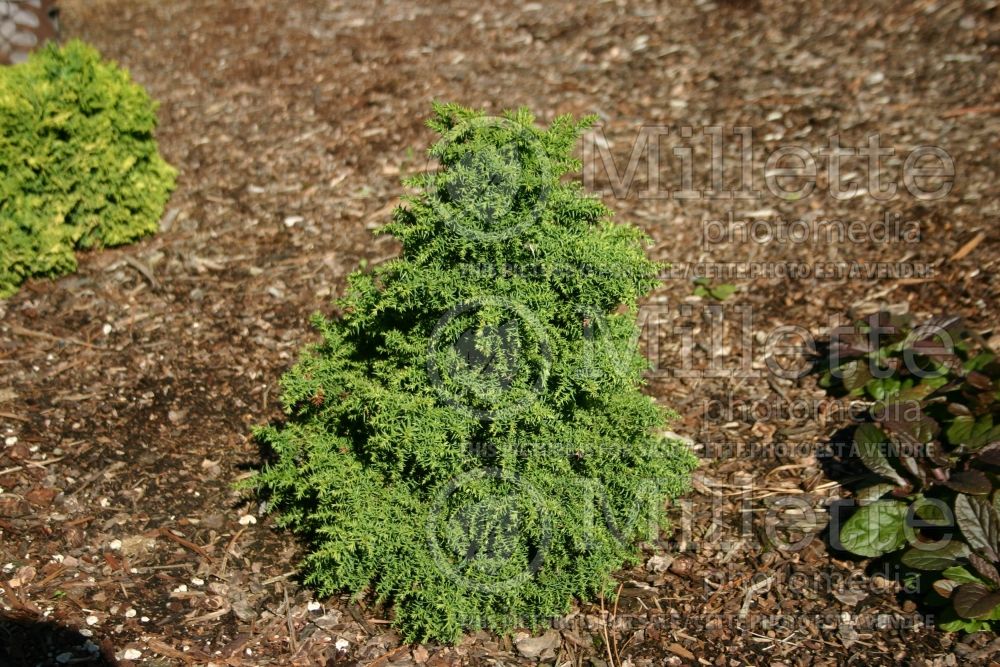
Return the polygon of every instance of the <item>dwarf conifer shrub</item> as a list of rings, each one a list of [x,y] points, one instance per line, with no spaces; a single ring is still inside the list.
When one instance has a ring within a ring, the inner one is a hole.
[[[286,423],[257,431],[274,456],[248,485],[266,494],[279,522],[306,537],[312,549],[304,563],[305,580],[326,595],[343,589],[394,604],[395,623],[408,640],[457,640],[464,629],[484,627],[503,632],[522,625],[536,626],[568,611],[572,598],[589,599],[612,590],[612,572],[637,557],[637,540],[654,537],[664,521],[665,500],[682,493],[695,460],[684,445],[660,435],[669,415],[639,390],[646,362],[638,351],[637,300],[657,284],[658,265],[645,258],[642,234],[634,227],[611,223],[609,209],[562,176],[579,166],[570,153],[581,131],[594,121],[561,117],[542,130],[523,109],[494,119],[454,105],[437,105],[429,125],[442,136],[429,152],[441,167],[407,182],[421,194],[407,197],[381,232],[393,234],[402,244],[402,256],[367,272],[354,272],[336,318],[313,317],[321,338],[282,379]]]
[[[77,41],[60,48],[52,44],[17,66],[0,68],[0,298],[11,295],[27,277],[57,275],[76,270],[74,250],[124,244],[156,231],[164,206],[175,183],[175,171],[160,157],[153,134],[157,122],[156,105],[127,72],[115,64],[102,61],[96,50]]]

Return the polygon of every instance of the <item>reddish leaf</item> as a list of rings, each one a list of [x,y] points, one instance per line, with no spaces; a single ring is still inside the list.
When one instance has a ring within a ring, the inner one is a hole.
[[[991,389],[993,384],[990,378],[986,375],[977,371],[971,371],[966,377],[966,382],[973,387],[983,391],[987,391]]]
[[[989,494],[992,490],[992,485],[986,474],[978,470],[970,470],[952,473],[945,485],[958,492],[976,495],[984,495]]]
[[[967,583],[956,589],[952,598],[954,607],[959,616],[970,619],[988,615],[996,606],[1000,605],[1000,592],[992,592],[987,587],[977,583]]]
[[[954,507],[956,519],[959,527],[970,547],[984,554],[992,560],[998,560],[997,550],[1000,546],[1000,515],[994,507],[986,500],[981,497],[964,494],[959,494],[956,498]]]
[[[921,405],[918,401],[898,401],[884,404],[878,417],[884,427],[890,430],[902,443],[915,445],[930,442],[939,431],[940,427],[935,420],[923,413]]]
[[[913,351],[917,354],[931,358],[940,361],[951,358],[953,354],[949,347],[936,339],[931,338],[915,342],[912,346]]]
[[[994,442],[986,446],[977,452],[977,460],[982,463],[989,465],[1000,466],[1000,442]]]
[[[905,486],[907,482],[893,467],[886,457],[889,446],[889,439],[875,424],[865,423],[858,426],[854,435],[854,444],[858,455],[868,469],[892,481],[898,486]]]
[[[995,584],[1000,585],[1000,575],[994,565],[974,552],[967,557],[970,563],[978,573]]]
[[[925,447],[927,458],[936,465],[943,468],[950,467],[951,461],[947,453],[941,445],[939,441],[933,440]]]
[[[954,590],[958,585],[955,581],[947,579],[936,580],[932,585],[933,589],[942,597],[946,599],[950,598]]]
[[[970,416],[971,413],[967,406],[963,404],[954,402],[948,404],[947,409],[950,413],[956,416]]]

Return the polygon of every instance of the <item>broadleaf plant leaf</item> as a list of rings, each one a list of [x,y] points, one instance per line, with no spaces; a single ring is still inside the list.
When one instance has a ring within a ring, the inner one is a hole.
[[[887,483],[880,483],[865,488],[857,492],[855,496],[855,500],[859,506],[864,506],[876,501],[897,488],[896,485]]]
[[[987,445],[978,451],[976,455],[976,460],[980,463],[995,466],[1000,466],[1000,442],[994,442]]]
[[[995,585],[1000,586],[1000,576],[995,565],[975,553],[970,553],[968,557],[969,562],[978,573]]]
[[[976,583],[985,584],[985,582],[977,576],[969,571],[963,566],[952,566],[943,571],[944,576],[953,581],[960,584],[965,583]]]
[[[969,619],[981,618],[990,615],[996,607],[1000,606],[1000,592],[995,592],[980,583],[968,583],[960,586],[953,592],[952,599],[955,610],[961,617]]]
[[[931,571],[940,571],[954,565],[959,558],[967,557],[970,553],[968,547],[960,541],[952,540],[942,547],[933,549],[923,549],[919,544],[912,547],[905,552],[902,557],[902,562],[909,567],[920,570]]]
[[[944,599],[949,599],[954,591],[959,585],[957,582],[949,579],[941,579],[936,581],[932,584],[933,590]]]
[[[870,423],[863,423],[857,427],[854,436],[854,442],[859,456],[867,468],[873,472],[893,481],[899,486],[904,486],[908,483],[891,464],[886,456],[889,445],[889,441],[884,432],[875,425]]]
[[[952,489],[961,493],[976,495],[987,495],[993,490],[992,483],[984,472],[977,470],[969,470],[952,473],[945,485]]]
[[[840,540],[843,547],[849,551],[858,555],[868,557],[878,557],[897,550],[906,543],[904,525],[908,504],[893,500],[880,500],[860,508],[846,521],[840,532]]]
[[[955,511],[957,523],[969,545],[975,550],[980,552],[993,561],[998,560],[997,550],[1000,545],[1000,516],[994,506],[981,497],[964,494],[959,494],[955,501]]]

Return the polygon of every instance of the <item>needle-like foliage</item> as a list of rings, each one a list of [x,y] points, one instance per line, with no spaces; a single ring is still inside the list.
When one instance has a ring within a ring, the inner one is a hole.
[[[153,134],[157,123],[156,106],[143,88],[132,81],[128,72],[113,63],[102,61],[96,50],[77,41],[60,48],[53,44],[32,55],[26,63],[11,67],[0,67],[0,299],[10,295],[28,277],[58,275],[76,270],[75,250],[124,244],[155,232],[177,175],[160,155]]]
[[[654,538],[664,519],[665,501],[683,492],[695,460],[683,444],[659,436],[670,415],[639,390],[646,362],[638,351],[637,300],[657,284],[658,265],[645,258],[643,235],[634,227],[611,223],[609,209],[563,176],[580,167],[570,154],[582,130],[594,121],[561,117],[542,130],[524,109],[494,119],[454,105],[437,105],[430,124],[442,137],[429,152],[440,167],[408,182],[422,193],[405,199],[383,231],[402,242],[402,255],[368,272],[353,273],[337,319],[314,316],[321,338],[282,380],[287,423],[257,431],[274,456],[249,484],[266,495],[281,524],[305,536],[312,549],[304,564],[306,581],[324,593],[346,590],[393,603],[396,625],[408,640],[457,640],[465,629],[484,627],[502,632],[524,625],[535,626],[568,612],[573,598],[589,599],[609,592],[614,571],[636,557],[638,540]]]

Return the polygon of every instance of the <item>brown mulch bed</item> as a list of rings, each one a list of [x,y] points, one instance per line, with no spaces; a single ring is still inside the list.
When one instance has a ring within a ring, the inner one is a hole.
[[[302,548],[230,487],[260,461],[250,427],[279,417],[277,380],[312,334],[307,315],[326,310],[360,260],[379,262],[397,251],[391,239],[371,237],[401,194],[400,176],[420,170],[431,134],[422,124],[434,99],[494,110],[525,104],[547,121],[559,113],[599,114],[602,130],[590,145],[607,147],[623,171],[642,126],[669,126],[659,154],[694,146],[695,188],[710,188],[707,126],[725,127],[727,161],[739,158],[731,127],[754,127],[756,189],[762,189],[766,153],[786,144],[817,150],[835,133],[843,146],[864,147],[871,132],[897,151],[890,172],[919,144],[941,146],[956,163],[955,188],[944,198],[924,202],[902,190],[893,200],[833,198],[824,183],[808,198],[682,199],[644,196],[646,162],[627,195],[605,197],[620,219],[634,221],[652,235],[655,257],[675,263],[674,275],[646,303],[659,320],[644,342],[656,364],[648,390],[683,416],[673,430],[691,439],[704,460],[689,498],[675,508],[677,528],[641,567],[622,572],[618,596],[555,622],[541,660],[561,665],[985,664],[1000,651],[989,635],[949,635],[932,629],[892,575],[829,549],[824,538],[830,510],[846,494],[824,446],[845,423],[843,406],[827,400],[811,376],[791,381],[766,373],[768,335],[787,324],[819,334],[848,315],[887,306],[919,315],[959,312],[999,348],[1000,36],[996,3],[771,1],[479,3],[64,0],[64,28],[124,63],[161,103],[161,149],[182,175],[159,235],[136,245],[82,256],[78,273],[56,281],[34,280],[0,307],[0,646],[19,640],[35,664],[137,664],[168,665],[533,664],[514,638],[471,633],[458,647],[401,645],[385,611],[339,598],[317,601],[292,571]],[[732,213],[736,218],[882,221],[887,211],[917,225],[920,240],[706,241],[704,223]],[[737,278],[738,293],[717,306],[691,294],[697,264],[734,261],[769,265],[898,262],[924,267],[923,276],[902,278]],[[801,549],[779,549],[775,544],[811,537]],[[854,164],[843,177],[862,181],[866,172]],[[676,162],[661,185],[677,189]],[[681,138],[679,126],[695,127],[694,139]],[[725,187],[739,187],[739,175],[729,171]]]

